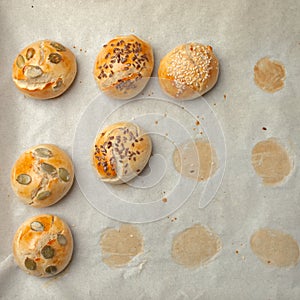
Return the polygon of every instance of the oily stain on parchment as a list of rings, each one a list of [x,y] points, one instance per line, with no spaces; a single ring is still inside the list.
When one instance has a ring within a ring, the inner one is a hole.
[[[181,145],[174,151],[173,156],[173,162],[176,170],[184,176],[191,178],[198,181],[205,181],[215,173],[218,167],[218,161],[215,150],[207,140],[200,140],[193,140]]]
[[[111,228],[107,229],[102,233],[101,238],[100,245],[102,250],[103,258],[104,263],[111,267],[121,267],[129,263],[134,257],[143,252],[143,238],[139,230],[135,227],[131,225],[122,224],[119,229],[115,229]]]
[[[187,229],[180,233],[173,239],[172,250],[172,257],[175,262],[186,267],[191,268],[199,266],[204,264],[213,258],[220,251],[222,246],[219,236],[201,225],[197,224]]]
[[[284,82],[286,74],[284,65],[280,62],[271,60],[267,57],[264,57],[257,62],[254,68],[254,80],[257,86],[263,90],[270,93],[274,93],[284,87]]]
[[[290,235],[276,230],[264,228],[257,231],[252,235],[250,242],[251,248],[255,255],[263,262],[267,264],[279,267],[287,267],[296,265],[298,261],[299,257],[299,247],[297,242]]]
[[[272,138],[260,142],[256,144],[252,150],[252,165],[257,175],[261,177],[265,185],[271,185],[275,186],[282,182],[290,173],[292,169],[292,162],[287,152],[284,147],[280,145],[276,139]]]

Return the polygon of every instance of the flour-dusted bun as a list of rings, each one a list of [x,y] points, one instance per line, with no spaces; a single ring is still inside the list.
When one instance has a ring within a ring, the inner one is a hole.
[[[137,176],[145,167],[150,157],[152,149],[152,144],[151,139],[140,127],[133,123],[125,122],[120,122],[111,125],[102,130],[95,139],[93,150],[93,165],[95,168],[102,181],[114,184],[119,184],[127,182]]]
[[[72,83],[76,75],[77,67],[75,56],[69,49],[59,43],[48,40],[43,40],[34,43],[28,46],[21,51],[15,59],[13,65],[12,78],[17,88],[25,95],[37,99],[48,99],[57,97],[66,91]]]
[[[143,90],[147,83],[152,73],[154,65],[154,61],[152,47],[146,42],[133,35],[127,36],[119,36],[113,39],[103,46],[98,55],[94,67],[94,77],[101,91],[102,91],[110,97],[121,99],[129,99],[135,96]]]
[[[19,198],[26,204],[36,207],[47,207],[57,202],[68,192],[72,185],[74,177],[74,170],[72,161],[66,153],[57,146],[50,144],[42,144],[33,147],[23,152],[15,163],[11,172],[11,184],[14,191]]]
[[[68,225],[63,220],[56,216],[52,215],[39,215],[26,220],[18,229],[15,234],[13,242],[13,253],[16,262],[20,268],[29,274],[42,277],[49,277],[57,274],[64,270],[71,260],[73,249],[73,240],[71,231]]]
[[[217,82],[219,71],[219,65],[217,57],[215,55],[211,46],[207,46],[197,43],[187,43],[189,44],[184,44],[177,47],[171,51],[161,60],[158,72],[159,81],[162,89],[165,93],[174,98],[180,100],[190,100],[198,97],[209,91]]]

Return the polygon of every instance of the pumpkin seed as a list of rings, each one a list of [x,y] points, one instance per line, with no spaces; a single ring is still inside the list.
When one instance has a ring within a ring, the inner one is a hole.
[[[58,64],[62,59],[61,55],[57,53],[52,53],[48,56],[50,57],[48,58],[51,63]]]
[[[47,245],[43,247],[41,251],[42,256],[46,259],[50,259],[53,258],[53,257],[55,253],[55,251],[51,246]]]
[[[57,235],[57,239],[58,243],[62,246],[65,246],[67,244],[67,240],[65,236],[63,234],[59,234]]]
[[[53,41],[49,44],[56,49],[56,50],[60,52],[61,51],[66,51],[66,48],[61,44]]]
[[[22,55],[18,55],[16,62],[16,64],[18,67],[19,68],[23,68],[25,64],[25,60],[23,56]]]
[[[68,171],[64,168],[59,168],[59,175],[60,179],[64,181],[64,182],[68,182],[70,179],[70,175]]]
[[[35,221],[30,224],[30,228],[34,231],[41,232],[44,230],[44,225],[41,223],[37,221]]]
[[[52,152],[48,149],[44,148],[38,148],[34,150],[35,155],[40,156],[38,157],[49,158],[53,156]]]
[[[53,86],[53,89],[54,91],[59,90],[63,83],[63,81],[60,77],[56,82],[56,84],[57,85]]]
[[[51,192],[49,191],[45,191],[38,193],[37,198],[37,200],[44,200],[51,195]]]
[[[31,176],[27,174],[20,174],[16,179],[16,180],[19,184],[26,185],[30,184],[32,180]]]
[[[57,270],[56,266],[49,266],[45,269],[46,273],[53,274],[57,272]]]
[[[36,270],[36,268],[37,266],[35,261],[34,260],[27,257],[28,258],[26,258],[24,263],[26,268],[30,270]]]
[[[36,78],[41,76],[43,74],[43,70],[38,66],[28,65],[30,66],[27,66],[24,73],[26,77],[32,78]]]
[[[57,174],[56,168],[55,167],[51,165],[46,163],[42,163],[41,166],[42,169],[47,173],[51,175],[52,175],[52,176]]]
[[[35,55],[35,49],[33,48],[28,48],[26,54],[26,59],[29,60]]]

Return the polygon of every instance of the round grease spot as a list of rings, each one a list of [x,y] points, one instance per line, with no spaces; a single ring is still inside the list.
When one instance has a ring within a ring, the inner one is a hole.
[[[254,68],[254,80],[257,86],[263,90],[270,93],[274,93],[284,87],[284,82],[286,74],[284,65],[280,62],[271,60],[267,57],[263,57],[256,64]]]
[[[129,263],[134,257],[143,252],[143,238],[139,230],[135,227],[131,225],[124,224],[118,229],[109,228],[104,231],[101,236],[100,246],[102,250],[103,258],[104,263],[111,267],[121,267]]]
[[[255,255],[263,262],[267,264],[272,265],[279,267],[287,267],[292,266],[297,264],[299,257],[299,247],[297,242],[290,235],[277,230],[265,228],[266,229],[260,229],[253,234],[250,241],[251,248]]]
[[[221,249],[221,241],[218,235],[201,225],[197,224],[187,229],[180,233],[174,238],[172,248],[172,257],[176,263],[190,268],[199,266],[204,264],[213,258]]]
[[[292,169],[292,163],[287,152],[284,147],[279,144],[274,137],[257,143],[254,147],[252,151],[252,165],[257,175],[261,177],[265,185],[277,185],[283,181],[285,177],[289,175]]]
[[[173,156],[173,162],[176,170],[184,176],[191,178],[198,181],[204,181],[211,177],[216,171],[218,167],[218,161],[216,153],[214,149],[210,143],[206,140],[202,140],[198,140],[190,141],[186,143],[181,145],[174,151]]]

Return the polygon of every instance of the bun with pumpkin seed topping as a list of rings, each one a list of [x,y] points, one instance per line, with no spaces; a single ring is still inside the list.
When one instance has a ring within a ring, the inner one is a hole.
[[[64,270],[71,260],[73,249],[73,240],[71,231],[68,225],[63,220],[56,216],[50,215],[38,215],[27,220],[19,227],[15,234],[13,241],[13,252],[15,261],[22,270],[31,275],[42,277],[49,277],[57,274]]]
[[[129,99],[135,96],[143,90],[151,76],[154,65],[154,60],[152,47],[146,42],[133,35],[121,36],[116,37],[103,46],[98,55],[94,67],[94,77],[101,91],[110,97],[120,99]]]
[[[13,166],[11,173],[11,185],[16,195],[26,204],[36,207],[46,207],[54,204],[64,197],[71,187],[74,179],[74,169],[72,161],[66,153],[58,147],[52,144],[40,144],[29,149],[22,153]]]
[[[75,57],[71,50],[70,50],[61,44],[50,40],[43,40],[31,44],[26,47],[18,54],[13,63],[12,78],[17,88],[26,96],[37,99],[48,99],[58,97],[68,89],[72,83],[77,73],[77,66]]]
[[[152,144],[150,136],[143,131],[138,125],[128,122],[120,122],[111,125],[105,128],[97,135],[93,148],[92,159],[93,165],[95,168],[102,181],[114,184],[121,184],[129,181],[141,173],[144,168],[147,164],[151,154],[152,148]]]
[[[211,46],[207,46],[197,43],[188,43],[176,47],[171,51],[161,60],[158,71],[158,75],[161,88],[168,95],[179,100],[190,100],[198,97],[204,94],[214,87],[217,81],[219,72],[219,63],[217,58],[215,55]]]

